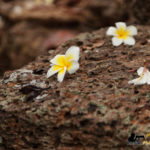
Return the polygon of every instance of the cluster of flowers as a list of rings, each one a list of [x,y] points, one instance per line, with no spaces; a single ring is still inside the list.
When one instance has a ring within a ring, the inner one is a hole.
[[[57,77],[59,82],[62,82],[64,78],[66,72],[70,73],[71,74],[75,73],[79,68],[79,64],[78,62],[79,58],[80,48],[76,46],[73,46],[69,48],[65,54],[66,55],[56,55],[51,61],[50,59],[51,64],[51,68],[48,70],[47,74],[47,78],[48,78],[57,73],[58,73]],[[112,40],[112,44],[115,46],[118,46],[122,44],[123,43],[129,45],[133,45],[135,44],[135,40],[132,36],[137,35],[137,30],[135,26],[128,26],[128,28],[124,22],[118,22],[117,24],[116,22],[116,27],[109,27],[109,28],[106,33],[107,35],[112,36],[113,36]],[[141,77],[135,79],[128,82],[130,84],[138,85],[148,83],[146,84],[150,84],[150,73],[148,69],[146,67],[146,62],[144,66],[145,67],[141,67],[137,70],[137,74]]]

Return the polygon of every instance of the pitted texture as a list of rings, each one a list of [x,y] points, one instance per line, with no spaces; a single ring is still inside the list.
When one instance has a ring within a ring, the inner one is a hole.
[[[129,136],[133,132],[139,135],[144,135],[150,132],[149,116],[150,110],[150,93],[149,95],[150,85],[145,85],[137,86],[129,85],[128,81],[137,77],[136,70],[143,65],[144,60],[147,60],[147,68],[149,68],[150,50],[149,51],[150,41],[150,27],[138,26],[139,34],[135,37],[136,41],[136,46],[128,46],[122,45],[118,47],[112,47],[111,38],[105,35],[107,29],[103,29],[90,33],[83,33],[74,39],[63,44],[55,50],[50,50],[48,56],[40,56],[35,61],[20,69],[19,70],[6,72],[3,78],[0,82],[0,135],[2,139],[1,145],[6,149],[23,150],[56,150],[54,149],[61,150],[83,150],[112,149],[116,150],[125,148],[130,150],[131,149],[148,150],[149,148],[142,145],[137,146],[128,146],[127,141]],[[49,60],[58,54],[64,54],[68,48],[73,45],[80,46],[80,68],[74,75],[67,74],[63,82],[59,84],[55,75],[48,79],[46,77],[46,73],[50,66]]]

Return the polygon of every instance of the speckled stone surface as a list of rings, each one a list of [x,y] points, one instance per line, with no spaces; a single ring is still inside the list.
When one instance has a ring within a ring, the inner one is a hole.
[[[127,145],[128,138],[132,132],[133,132],[139,135],[144,135],[150,132],[150,85],[145,85],[137,86],[129,85],[128,81],[137,77],[136,70],[143,65],[144,60],[147,60],[147,68],[150,68],[150,26],[138,26],[139,33],[136,37],[136,45],[132,46],[122,45],[118,47],[113,47],[111,43],[111,38],[105,35],[106,29],[101,29],[91,33],[83,33],[74,39],[63,44],[55,50],[50,50],[48,56],[41,56],[26,66],[18,70],[6,72],[4,76],[0,81],[0,145],[7,150],[43,150],[91,150],[112,149],[110,150],[127,149],[148,150],[150,146],[136,145],[131,146]],[[56,75],[48,79],[46,77],[46,73],[50,66],[49,60],[58,54],[64,54],[67,49],[72,45],[76,45],[80,47],[80,68],[74,75],[66,74],[64,81],[58,84]]]

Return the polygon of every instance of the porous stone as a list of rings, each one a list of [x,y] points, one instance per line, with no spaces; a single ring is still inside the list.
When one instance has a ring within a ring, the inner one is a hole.
[[[132,149],[148,150],[149,146],[139,145],[127,145],[127,142],[130,135],[133,131],[137,135],[145,135],[150,132],[149,118],[150,108],[149,93],[150,89],[150,85],[143,85],[139,86],[129,85],[128,81],[137,77],[136,71],[139,67],[143,66],[144,60],[147,60],[147,66],[149,69],[150,50],[149,52],[150,40],[150,26],[137,26],[139,33],[135,38],[137,43],[133,46],[122,45],[117,47],[114,47],[111,42],[111,38],[106,36],[106,27],[91,33],[82,34],[72,40],[66,42],[59,47],[54,51],[44,56],[40,56],[33,62],[18,70],[6,72],[0,82],[0,135],[3,139],[1,145],[7,150],[11,149],[16,150],[56,150],[54,149],[61,150],[86,150],[109,149],[114,150],[123,149],[134,150]],[[80,46],[80,68],[74,75],[66,74],[64,81],[61,83],[57,82],[56,74],[47,80],[46,73],[50,66],[49,60],[58,54],[64,54],[68,48],[73,45]],[[145,43],[141,42],[144,40],[148,42]]]

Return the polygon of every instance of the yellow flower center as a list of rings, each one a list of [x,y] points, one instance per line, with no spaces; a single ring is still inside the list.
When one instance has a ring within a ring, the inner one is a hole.
[[[140,76],[138,80],[140,81],[143,77],[145,75],[143,74],[144,73],[140,74]]]
[[[57,59],[57,65],[55,65],[55,69],[53,70],[58,70],[59,69],[61,74],[61,71],[63,73],[65,66],[67,70],[67,71],[71,68],[72,64],[70,60],[74,57],[70,55],[68,56],[67,57],[62,55],[63,56],[59,56]]]
[[[140,75],[139,80],[141,80],[144,76],[144,72],[145,74],[147,70],[145,66],[144,69],[142,73]]]
[[[118,29],[116,29],[116,31],[117,37],[121,39],[126,39],[129,35],[129,31],[122,27]]]

